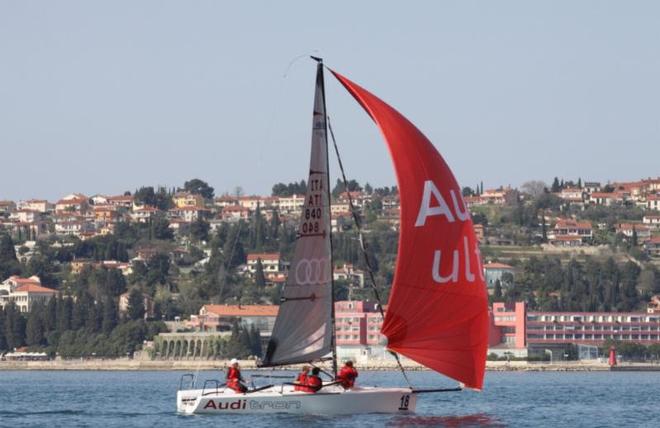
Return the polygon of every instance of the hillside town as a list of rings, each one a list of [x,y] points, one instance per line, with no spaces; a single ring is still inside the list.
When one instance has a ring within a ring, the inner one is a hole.
[[[274,185],[270,196],[244,195],[241,190],[216,196],[213,188],[198,178],[172,189],[145,187],[115,195],[70,193],[53,202],[39,199],[0,202],[0,352],[14,359],[38,351],[51,358],[91,356],[117,357],[143,350],[153,359],[224,358],[231,355],[258,356],[269,337],[278,309],[280,288],[285,285],[307,186],[305,182]],[[463,195],[481,245],[484,275],[492,303],[490,358],[578,358],[584,348],[593,356],[615,343],[628,358],[657,358],[660,342],[660,178],[604,183],[555,179],[551,184],[531,180],[518,188],[503,186],[491,189],[464,187]],[[332,222],[337,343],[341,357],[362,361],[388,358],[380,332],[382,315],[367,279],[367,266],[358,246],[350,202],[362,222],[377,286],[386,300],[396,257],[400,207],[396,187],[375,188],[352,181],[345,187],[339,180],[332,191]]]

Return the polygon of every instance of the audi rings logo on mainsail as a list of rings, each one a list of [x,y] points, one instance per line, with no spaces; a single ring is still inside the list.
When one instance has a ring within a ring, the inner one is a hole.
[[[328,258],[310,259],[302,258],[298,263],[295,269],[295,278],[297,283],[301,285],[313,285],[326,283],[331,281],[330,263]]]

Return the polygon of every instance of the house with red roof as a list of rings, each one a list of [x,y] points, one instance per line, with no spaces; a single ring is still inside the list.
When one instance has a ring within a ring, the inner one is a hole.
[[[548,238],[551,241],[559,237],[558,243],[563,242],[567,243],[570,242],[580,245],[587,242],[593,238],[593,229],[591,223],[578,221],[574,219],[558,219],[554,227],[549,234]],[[569,236],[572,239],[564,239]]]
[[[25,279],[15,275],[0,283],[0,306],[4,308],[9,302],[13,302],[18,307],[21,312],[29,312],[33,305],[39,302],[45,304],[53,297],[57,294],[57,291],[49,288],[43,287],[39,276],[33,276]]]
[[[509,274],[514,275],[515,271],[513,267],[509,265],[495,262],[491,262],[484,265],[483,268],[485,281],[488,288],[493,288],[498,280],[500,281],[502,286],[504,286],[503,280],[503,276],[508,273]]]

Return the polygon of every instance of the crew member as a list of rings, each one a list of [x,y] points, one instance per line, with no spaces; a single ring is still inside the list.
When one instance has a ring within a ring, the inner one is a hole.
[[[345,364],[342,368],[337,376],[337,380],[346,389],[354,388],[355,380],[358,376],[358,372],[353,366],[353,362],[349,360]]]
[[[247,387],[243,384],[244,380],[241,375],[239,364],[237,359],[233,358],[230,362],[230,367],[228,370],[226,378],[226,387],[230,388],[238,393],[244,393],[247,391]]]
[[[310,366],[306,365],[302,365],[301,371],[294,382],[294,390],[297,391],[302,391],[307,390],[303,387],[306,385],[309,373]]]
[[[319,376],[320,370],[317,366],[312,369],[312,374],[308,376],[306,382],[304,391],[311,393],[316,393],[322,388],[323,384],[321,379]]]

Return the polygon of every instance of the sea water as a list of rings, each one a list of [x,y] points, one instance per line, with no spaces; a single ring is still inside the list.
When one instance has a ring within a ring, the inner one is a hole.
[[[0,427],[223,427],[352,427],[498,427],[503,426],[548,427],[660,427],[660,372],[487,372],[484,392],[469,391],[425,394],[419,396],[416,414],[410,415],[393,415],[371,414],[333,417],[278,415],[206,415],[184,416],[176,414],[175,395],[182,372],[170,371],[151,372],[119,371],[0,371]],[[404,380],[398,372],[362,372],[358,379],[363,385],[404,386]],[[413,372],[408,375],[416,387],[450,387],[456,385],[431,372]],[[221,373],[200,372],[199,379],[219,378]],[[267,383],[268,379],[254,378],[255,385]]]

